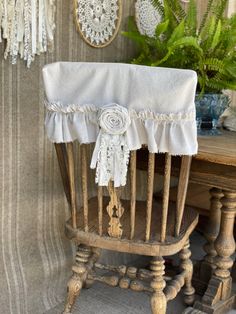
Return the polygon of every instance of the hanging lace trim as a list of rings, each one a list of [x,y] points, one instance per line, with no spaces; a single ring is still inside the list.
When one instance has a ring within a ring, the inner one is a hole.
[[[55,27],[55,11],[56,1],[54,0],[47,1],[41,0],[0,0],[0,42],[4,39],[6,39],[6,47],[4,57],[6,58],[10,55],[12,64],[16,64],[18,56],[26,61],[27,66],[29,68],[36,55],[46,51],[49,45],[52,45],[53,41],[53,35]]]
[[[98,119],[100,130],[96,143],[92,158],[91,165],[90,165],[93,170],[96,166],[96,182],[100,186],[107,186],[110,180],[114,181],[114,187],[124,186],[126,183],[127,170],[129,159],[129,149],[126,140],[126,131],[131,122],[128,111],[127,109],[116,104],[113,104],[102,107],[99,113]]]
[[[129,149],[126,143],[125,135],[112,135],[101,132],[98,137],[94,151],[90,167],[93,169],[96,167],[96,177],[95,182],[100,186],[107,186],[110,180],[114,181],[114,187],[124,186],[126,185],[127,169],[129,161],[129,156],[130,154]]]

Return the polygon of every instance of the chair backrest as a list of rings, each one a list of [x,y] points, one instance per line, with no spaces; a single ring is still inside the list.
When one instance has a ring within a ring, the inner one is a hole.
[[[144,241],[149,241],[155,227],[153,220],[153,195],[155,164],[158,153],[165,154],[163,190],[163,198],[159,221],[158,241],[165,242],[167,237],[168,213],[172,155],[181,155],[181,162],[173,237],[180,234],[192,155],[197,153],[197,144],[194,99],[197,80],[195,72],[186,70],[155,68],[121,64],[73,63],[57,63],[45,67],[43,71],[47,100],[46,105],[48,110],[46,118],[46,125],[48,136],[55,143],[66,195],[71,207],[73,228],[82,226],[85,232],[96,232],[100,235],[108,234],[112,237],[133,239],[137,233],[136,216],[137,158],[137,150],[146,145],[149,151],[147,166],[147,183],[146,212],[144,216],[145,232]],[[97,199],[97,228],[91,228],[90,219],[88,176],[89,167],[86,149],[86,145],[81,145],[81,178],[75,176],[74,157],[74,139],[83,144],[96,142],[93,159],[97,165],[97,180],[98,184]],[[127,175],[123,170],[129,162],[130,187],[129,185],[130,201],[129,205],[120,200],[121,186],[125,183],[120,179],[121,173]],[[110,133],[102,125],[108,121],[101,121],[101,112],[109,104],[109,123],[114,123],[115,128],[120,121],[126,125],[122,132]],[[76,202],[76,188],[75,179],[79,179],[82,190],[83,205],[78,217],[78,210]],[[106,207],[110,219],[104,231],[104,207],[105,187],[100,185],[107,185],[109,196]],[[124,222],[128,231],[124,235],[121,221],[124,211],[129,209],[129,220]],[[123,115],[116,120],[110,117],[112,110],[121,110]],[[120,144],[117,146],[108,146],[115,141]],[[102,173],[107,164],[110,166],[105,170],[106,177]],[[116,147],[120,151],[117,158]],[[109,159],[112,154],[112,163]]]
[[[81,176],[75,175],[75,151],[78,147],[77,143],[68,143],[66,144],[55,144],[56,149],[66,195],[71,208],[72,220],[72,224],[73,228],[82,227],[85,232],[94,232],[100,235],[109,235],[118,238],[124,237],[132,240],[137,233],[136,228],[136,201],[137,197],[136,192],[138,183],[137,178],[137,151],[132,151],[130,155],[129,174],[130,177],[128,189],[129,193],[129,202],[125,201],[123,202],[120,198],[122,187],[115,188],[111,181],[107,187],[97,186],[97,202],[96,204],[97,224],[91,231],[89,218],[94,219],[94,214],[89,213],[89,193],[88,174],[91,170],[89,166],[86,145],[81,145],[80,149],[81,163]],[[169,195],[170,187],[172,156],[169,154],[157,154],[148,152],[148,160],[143,163],[142,168],[146,166],[147,176],[147,182],[142,182],[147,185],[147,192],[145,206],[143,216],[146,219],[142,222],[145,226],[145,237],[139,240],[149,241],[151,234],[158,234],[159,238],[155,240],[164,243],[168,234],[168,230],[172,230],[171,237],[178,237],[180,233],[181,229],[191,163],[191,156],[180,156],[181,159],[178,177],[178,188],[175,211],[175,219],[173,228],[167,228],[168,224]],[[153,209],[155,211],[155,206],[153,198],[155,168],[155,163],[159,164],[163,171],[163,194],[161,208],[159,215],[160,223],[157,227],[152,220]],[[123,215],[126,210],[130,213],[125,225],[129,224],[128,229],[129,233],[122,234],[123,228],[121,221]],[[82,187],[82,206],[79,211],[77,204],[77,194],[78,186]],[[107,190],[109,193],[109,203],[104,208],[104,196],[107,200]],[[104,228],[104,215],[108,214],[110,217],[109,223],[106,216],[106,223]],[[111,219],[115,214],[115,219]]]

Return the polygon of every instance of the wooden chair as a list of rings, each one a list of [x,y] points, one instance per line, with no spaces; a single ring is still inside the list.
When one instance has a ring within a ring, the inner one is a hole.
[[[71,218],[66,224],[66,233],[69,239],[74,240],[78,246],[75,263],[72,268],[73,274],[68,284],[68,295],[64,314],[70,313],[76,298],[84,286],[90,286],[95,280],[106,284],[136,291],[145,291],[151,293],[151,306],[153,314],[166,314],[167,301],[172,300],[184,285],[185,303],[192,304],[194,300],[194,290],[191,283],[193,267],[190,259],[189,236],[198,222],[198,215],[193,209],[185,208],[185,201],[192,155],[197,153],[197,143],[194,98],[197,81],[196,73],[188,70],[170,69],[121,64],[81,63],[59,62],[44,67],[43,72],[47,100],[46,105],[48,110],[45,122],[48,136],[55,144],[65,191],[71,211]],[[101,249],[148,256],[152,257],[150,269],[146,270],[133,267],[104,265],[97,263]],[[145,201],[137,201],[136,192],[138,183],[136,174],[137,164],[137,148],[141,148],[146,144],[149,153],[146,167],[147,171],[147,193]],[[182,155],[176,206],[169,205],[169,194],[171,174],[171,155]],[[163,198],[161,203],[153,201],[155,163],[159,163],[154,152],[164,152],[163,181]],[[96,142],[91,163],[92,169],[97,166],[96,179],[98,185],[96,197],[89,197],[88,175],[90,170],[86,153],[86,144]],[[166,283],[165,276],[165,261],[163,257],[173,255],[178,253],[181,261],[179,274]],[[80,142],[82,174],[79,178],[75,171],[75,152],[78,148],[75,139]],[[127,164],[130,178],[128,187],[129,200],[121,200],[122,190],[126,184]],[[97,269],[111,271],[117,274],[112,276],[98,275]],[[79,186],[82,191],[82,207],[77,207]]]
[[[194,289],[191,283],[193,267],[190,259],[191,253],[189,249],[189,237],[198,221],[198,214],[191,208],[184,209],[191,160],[190,156],[183,156],[179,176],[178,192],[176,206],[169,206],[169,195],[171,171],[171,156],[166,153],[165,158],[163,193],[162,203],[154,202],[153,197],[155,154],[149,153],[148,167],[147,192],[146,201],[136,201],[136,187],[138,183],[136,175],[136,151],[132,151],[129,165],[130,181],[130,201],[120,199],[121,188],[114,188],[111,181],[108,188],[109,197],[105,196],[105,188],[98,186],[97,197],[88,198],[88,171],[91,171],[87,164],[86,145],[81,145],[81,163],[82,175],[79,179],[75,174],[75,165],[74,155],[77,143],[55,144],[57,154],[66,194],[71,211],[71,217],[66,224],[66,234],[69,239],[73,239],[78,245],[75,264],[72,268],[73,274],[68,284],[68,294],[64,314],[71,313],[72,307],[83,286],[90,285],[95,281],[103,282],[111,286],[138,291],[146,291],[151,293],[151,306],[153,314],[166,314],[167,301],[174,299],[184,285],[185,304],[191,305],[194,300]],[[153,257],[149,270],[139,270],[134,267],[102,265],[97,262],[101,248],[116,251],[149,256]],[[172,255],[179,253],[180,261],[180,273],[171,280],[166,283],[164,278],[165,270],[165,262],[163,257]],[[76,202],[76,185],[81,185],[83,196],[83,207],[77,208]],[[112,271],[118,274],[113,276],[100,276],[95,273],[96,268]],[[76,178],[78,182],[74,183]]]

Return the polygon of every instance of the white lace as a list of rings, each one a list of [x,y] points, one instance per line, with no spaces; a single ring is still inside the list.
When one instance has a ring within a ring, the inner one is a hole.
[[[52,45],[55,26],[55,10],[56,0],[0,0],[0,42],[4,39],[6,39],[6,47],[4,57],[6,58],[10,55],[12,64],[16,64],[18,56],[26,61],[27,66],[29,67],[37,54],[47,51],[48,45]]]
[[[161,21],[161,17],[157,10],[153,5],[151,0],[137,0],[135,4],[135,9],[136,21],[138,29],[141,34],[146,35],[150,37],[154,37],[155,35],[155,31],[156,27]]]
[[[77,0],[78,5],[77,12],[77,17],[80,25],[81,30],[87,40],[88,40],[93,44],[100,45],[105,43],[109,41],[113,34],[116,29],[116,21],[118,18],[118,13],[119,9],[118,0]]]
[[[91,168],[96,168],[96,182],[100,186],[107,186],[110,180],[114,181],[114,187],[124,186],[126,183],[127,168],[129,160],[129,150],[126,139],[125,133],[131,122],[128,111],[127,109],[116,104],[111,104],[103,107],[99,112],[98,122],[101,129],[100,130],[96,143],[91,163]]]

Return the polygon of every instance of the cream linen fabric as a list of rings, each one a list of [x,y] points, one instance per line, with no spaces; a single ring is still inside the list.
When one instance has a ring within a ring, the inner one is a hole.
[[[139,149],[142,144],[147,144],[150,152],[168,152],[174,155],[193,155],[197,153],[197,142],[195,118],[195,107],[194,102],[197,79],[196,73],[190,70],[185,70],[149,67],[116,63],[84,63],[60,62],[44,66],[43,75],[47,99],[46,105],[48,110],[45,122],[48,136],[53,142],[70,142],[77,139],[80,143],[96,142],[99,131],[97,120],[99,109],[106,105],[114,103],[127,108],[131,119],[131,123],[126,132],[126,139],[129,150]]]
[[[77,140],[81,143],[96,143],[91,163],[91,168],[96,168],[96,182],[101,186],[107,186],[110,180],[114,181],[114,187],[125,186],[130,151],[141,148],[143,144],[147,145],[150,152],[155,153],[160,152],[175,155],[192,155],[197,153],[197,141],[195,117],[195,107],[194,102],[197,77],[195,72],[186,70],[159,68],[115,63],[79,63],[63,62],[48,65],[43,68],[43,75],[47,98],[46,106],[48,110],[45,122],[48,136],[54,143],[69,142]]]

